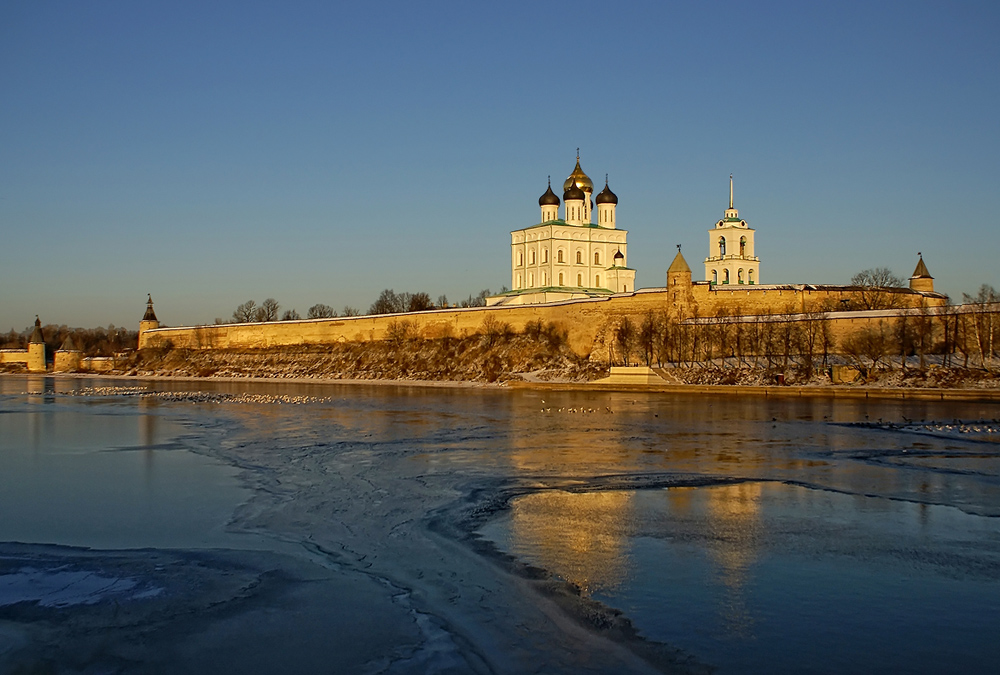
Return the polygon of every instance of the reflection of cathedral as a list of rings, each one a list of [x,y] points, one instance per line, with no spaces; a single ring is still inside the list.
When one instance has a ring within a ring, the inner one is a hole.
[[[627,267],[627,231],[617,228],[616,209],[619,200],[606,183],[603,190],[592,200],[594,184],[581,168],[578,154],[576,166],[563,185],[563,217],[559,218],[560,198],[551,190],[551,183],[539,200],[541,223],[511,233],[511,292],[490,299],[490,304],[523,304],[602,296],[634,290],[635,270]],[[596,224],[593,211],[596,202]]]

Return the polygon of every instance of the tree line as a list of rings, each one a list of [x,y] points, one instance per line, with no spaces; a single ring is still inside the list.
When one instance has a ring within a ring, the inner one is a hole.
[[[86,356],[112,356],[121,352],[136,349],[138,344],[138,331],[112,325],[105,327],[89,328],[71,328],[65,325],[49,324],[41,327],[47,353],[50,357],[53,353],[61,348],[68,338],[72,338],[72,346]],[[26,349],[35,326],[30,326],[20,332],[12,330],[4,335],[0,333],[0,348],[11,349]]]
[[[790,304],[783,313],[742,316],[738,310],[721,310],[713,316],[677,318],[665,312],[649,312],[641,318],[619,316],[611,328],[607,345],[609,362],[625,365],[738,366],[778,373],[792,370],[809,379],[818,367],[830,366],[830,356],[839,355],[865,375],[894,367],[925,369],[932,354],[943,367],[980,368],[992,373],[1000,346],[1000,295],[990,286],[984,284],[976,295],[963,294],[964,304],[902,310],[895,316],[867,322],[837,339],[832,326],[837,314],[826,307],[802,313]]]
[[[484,289],[475,295],[470,294],[468,298],[455,304],[450,304],[446,295],[440,295],[435,303],[427,292],[396,292],[392,289],[384,289],[370,307],[367,314],[374,315],[427,311],[452,307],[481,307],[486,305],[486,298],[495,294],[489,289]],[[303,318],[295,308],[281,312],[280,304],[273,298],[267,298],[259,305],[252,299],[237,306],[230,319],[216,318],[215,324],[287,321],[299,320]],[[363,312],[347,304],[339,311],[326,304],[319,303],[310,307],[305,318],[311,319],[361,316]],[[503,286],[499,292],[503,293],[507,291],[507,287]]]

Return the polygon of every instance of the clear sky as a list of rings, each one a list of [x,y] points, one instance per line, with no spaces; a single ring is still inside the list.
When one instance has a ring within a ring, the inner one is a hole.
[[[538,201],[550,174],[559,191],[580,147],[583,167],[597,184],[609,174],[638,287],[662,286],[677,243],[700,280],[711,227],[723,214],[733,173],[737,208],[755,229],[762,283],[846,283],[857,270],[884,265],[906,279],[921,250],[938,289],[956,298],[986,282],[1000,289],[1000,114],[1000,2],[406,2],[52,2],[0,3],[0,330],[24,329],[38,313],[46,324],[137,326],[150,292],[162,323],[172,325],[211,322],[246,300],[272,298],[304,315],[312,303],[367,308],[384,288],[459,298],[510,284],[509,231],[538,222]]]

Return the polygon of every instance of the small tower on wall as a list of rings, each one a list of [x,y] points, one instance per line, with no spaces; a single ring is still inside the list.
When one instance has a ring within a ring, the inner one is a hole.
[[[147,307],[144,316],[140,322],[139,329],[138,347],[141,349],[145,346],[144,335],[146,331],[157,329],[160,325],[153,309],[153,302],[148,294],[147,303]]]
[[[539,205],[541,209],[541,223],[557,220],[560,201],[558,197],[551,189],[551,179],[549,176],[549,183],[546,191],[539,199]]]
[[[673,312],[677,315],[687,315],[688,308],[692,303],[692,272],[681,252],[681,246],[677,244],[677,253],[667,271],[667,287],[668,297],[671,303]]]
[[[917,252],[919,259],[913,274],[909,280],[909,289],[920,292],[934,292],[933,278],[929,273],[927,268],[922,258],[922,253]]]
[[[734,205],[732,176],[730,176],[730,194],[729,205],[723,218],[709,232],[709,255],[705,260],[705,268],[706,280],[715,285],[752,285],[760,283],[759,274],[759,259],[754,254],[754,238],[755,230],[749,228],[747,222],[741,219]]]
[[[618,200],[617,196],[609,189],[606,175],[606,183],[602,192],[597,195],[596,200],[598,215],[597,226],[608,228],[615,228],[615,213]]]
[[[35,326],[29,341],[27,368],[29,372],[46,372],[46,347],[42,333],[40,320],[36,314]]]
[[[79,370],[81,366],[82,357],[82,353],[75,345],[71,336],[67,336],[61,347],[55,352],[53,370],[57,372],[73,372]]]

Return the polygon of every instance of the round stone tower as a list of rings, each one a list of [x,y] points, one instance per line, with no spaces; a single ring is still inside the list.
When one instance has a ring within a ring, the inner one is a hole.
[[[150,295],[148,295],[146,311],[139,325],[138,348],[141,349],[145,346],[144,332],[159,328],[159,322],[153,309],[153,302]]]
[[[46,372],[46,347],[42,333],[40,320],[36,314],[35,328],[30,338],[28,348],[28,355],[27,368],[29,372]]]

